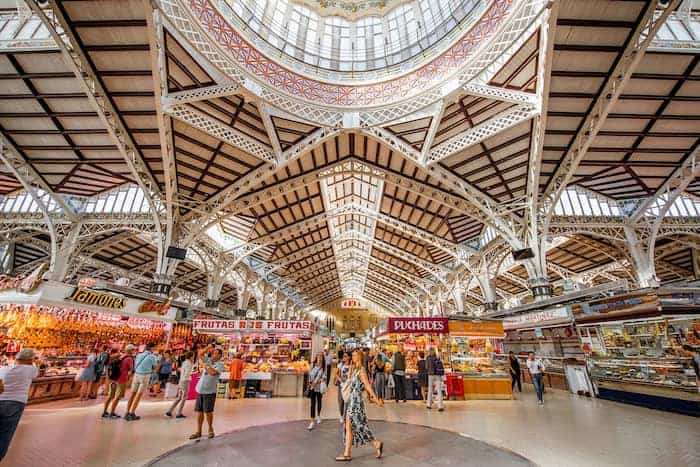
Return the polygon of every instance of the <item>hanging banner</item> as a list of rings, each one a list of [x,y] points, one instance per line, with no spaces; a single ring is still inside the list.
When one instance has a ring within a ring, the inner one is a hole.
[[[143,303],[139,306],[138,313],[156,313],[160,315],[164,315],[167,314],[170,308],[170,299],[166,302],[159,302],[152,300],[148,300]]]
[[[248,332],[253,332],[257,331],[264,332],[290,332],[299,331],[310,332],[314,331],[315,327],[313,323],[309,321],[288,321],[266,320],[228,320],[206,319],[195,319],[193,322],[193,329],[200,332],[206,332],[210,331],[217,332],[235,331]]]
[[[361,300],[355,299],[345,299],[347,300],[342,300],[340,305],[341,309],[356,309],[365,308],[360,301]]]
[[[392,333],[426,334],[448,334],[448,318],[388,318],[387,323],[387,332]]]
[[[47,267],[47,263],[42,263],[33,271],[29,275],[22,277],[18,277],[6,275],[0,275],[0,291],[4,291],[15,290],[21,293],[29,293],[33,291],[41,284],[42,280],[41,278]]]

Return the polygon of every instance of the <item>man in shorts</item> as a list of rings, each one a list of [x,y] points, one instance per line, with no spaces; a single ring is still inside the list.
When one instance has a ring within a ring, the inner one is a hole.
[[[190,439],[197,439],[201,437],[204,418],[206,415],[209,430],[208,437],[212,438],[215,436],[213,428],[213,414],[219,378],[224,368],[221,349],[215,348],[212,352],[211,358],[207,357],[202,350],[199,359],[199,367],[203,371],[197,384],[196,389],[198,394],[195,405],[195,410],[198,416],[197,424],[198,430],[190,436]]]
[[[123,419],[127,421],[135,421],[141,418],[135,415],[135,411],[139,403],[143,392],[148,388],[151,376],[157,364],[157,358],[152,351],[154,344],[148,343],[146,347],[145,351],[138,354],[135,359],[134,368],[134,375],[132,383],[132,393],[127,405],[127,412]]]
[[[134,362],[133,355],[135,348],[133,344],[128,344],[125,349],[125,354],[117,361],[110,360],[108,368],[109,388],[107,400],[105,402],[102,417],[104,418],[117,419],[122,417],[114,412],[119,402],[126,392],[126,387],[134,367]],[[114,380],[110,370],[114,364],[119,364],[119,374]],[[111,404],[111,413],[109,410]]]

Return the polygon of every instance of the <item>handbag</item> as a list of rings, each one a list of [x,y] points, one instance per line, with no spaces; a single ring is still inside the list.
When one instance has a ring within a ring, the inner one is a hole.
[[[326,386],[325,382],[322,381],[319,386],[318,392],[322,393],[320,394],[325,394],[327,390],[327,386]]]
[[[314,397],[314,392],[315,392],[312,388],[308,388],[306,393],[306,397],[310,399]]]
[[[341,384],[340,388],[342,397],[344,402],[347,403],[349,400],[351,392],[351,380],[349,379],[347,380]]]

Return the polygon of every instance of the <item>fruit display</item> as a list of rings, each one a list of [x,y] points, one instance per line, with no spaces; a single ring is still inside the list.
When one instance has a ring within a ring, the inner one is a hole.
[[[35,305],[1,305],[0,310],[0,328],[5,329],[5,338],[53,355],[66,356],[85,355],[90,349],[99,344],[116,344],[131,343],[138,345],[150,342],[165,342],[167,330],[167,323],[140,318],[120,316],[70,308]]]

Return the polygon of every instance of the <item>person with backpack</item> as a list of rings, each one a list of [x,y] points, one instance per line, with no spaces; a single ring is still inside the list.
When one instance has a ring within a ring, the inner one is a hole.
[[[444,411],[443,393],[442,386],[442,380],[445,373],[443,364],[440,358],[436,354],[435,348],[431,348],[430,352],[426,360],[428,379],[427,409],[432,409],[432,406],[434,390],[437,391],[437,397],[438,411],[440,412]]]
[[[115,412],[118,403],[125,394],[127,384],[133,370],[134,364],[133,354],[135,349],[134,345],[128,344],[125,349],[125,354],[122,356],[115,354],[110,358],[107,369],[107,376],[109,383],[109,388],[107,400],[105,402],[103,410],[102,418],[118,419],[122,417]]]
[[[124,417],[124,421],[135,421],[141,419],[135,413],[141,399],[142,394],[149,386],[151,376],[158,363],[157,356],[151,351],[156,345],[152,343],[148,343],[144,351],[137,355],[134,362],[134,374],[131,388],[132,393],[127,405],[127,412]]]

